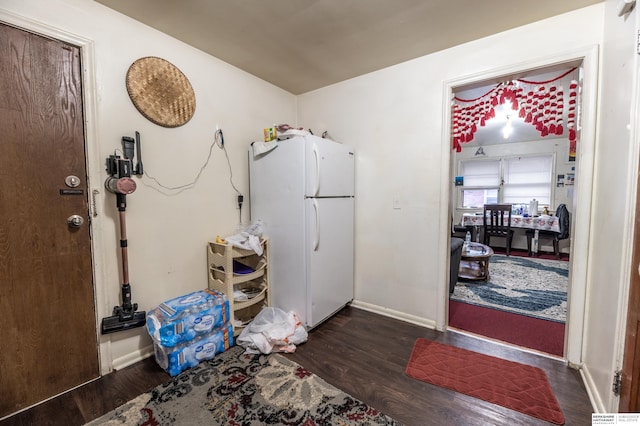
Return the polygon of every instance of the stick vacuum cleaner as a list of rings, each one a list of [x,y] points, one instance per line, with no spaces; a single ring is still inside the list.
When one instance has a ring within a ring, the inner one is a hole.
[[[126,195],[133,193],[136,188],[136,182],[131,178],[131,174],[140,175],[144,174],[141,160],[140,143],[140,134],[136,132],[135,146],[137,150],[138,162],[135,168],[133,168],[134,150],[134,139],[126,136],[122,138],[123,150],[123,159],[114,154],[108,157],[106,163],[106,169],[109,175],[105,183],[105,188],[116,195],[116,199],[119,217],[122,270],[122,279],[121,290],[122,304],[113,308],[113,315],[102,319],[101,333],[106,334],[144,326],[146,322],[146,311],[137,311],[138,303],[132,303],[131,292],[131,286],[129,282],[128,259],[126,227]]]

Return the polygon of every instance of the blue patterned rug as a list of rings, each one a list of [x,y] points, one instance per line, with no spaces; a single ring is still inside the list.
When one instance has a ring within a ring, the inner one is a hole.
[[[569,263],[565,261],[498,255],[492,255],[489,265],[490,277],[489,281],[459,281],[450,297],[451,300],[483,306],[558,322],[565,323],[566,319],[568,272]]]

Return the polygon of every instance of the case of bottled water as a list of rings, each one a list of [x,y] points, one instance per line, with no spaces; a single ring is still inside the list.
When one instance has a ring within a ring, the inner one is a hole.
[[[228,321],[224,326],[217,328],[200,338],[172,347],[165,347],[154,340],[154,353],[156,362],[173,377],[185,370],[196,366],[202,361],[214,358],[216,354],[222,353],[233,345],[233,327]]]
[[[170,348],[182,343],[188,342],[208,334],[215,329],[223,326],[230,320],[229,303],[225,295],[215,290],[205,289],[172,299],[162,303],[158,307],[151,310],[147,313],[147,330],[154,342],[162,346]]]

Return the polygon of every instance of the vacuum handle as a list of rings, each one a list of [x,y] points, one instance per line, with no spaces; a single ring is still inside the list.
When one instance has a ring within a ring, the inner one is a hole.
[[[135,167],[135,171],[134,173],[139,176],[143,174],[143,166],[141,158],[141,149],[140,134],[137,130],[135,133],[136,137],[136,149],[137,163]]]
[[[128,283],[123,283],[121,287],[122,301],[122,309],[127,312],[130,311],[137,309],[133,307],[132,303],[131,290],[131,285]]]

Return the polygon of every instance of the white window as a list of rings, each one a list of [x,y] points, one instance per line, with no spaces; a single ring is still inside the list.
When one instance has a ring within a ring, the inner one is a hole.
[[[493,204],[498,203],[498,196],[499,192],[497,188],[491,189],[462,189],[462,208],[476,209],[481,208],[486,204]]]
[[[511,157],[504,159],[504,182],[502,198],[502,202],[512,204],[518,204],[527,203],[533,199],[536,199],[540,205],[550,205],[551,197],[551,191],[553,156],[550,155],[539,156]]]
[[[463,178],[463,186],[460,187],[458,208],[475,209],[482,208],[484,204],[494,203],[527,204],[533,199],[537,199],[540,206],[550,206],[552,193],[552,182],[554,158],[553,154],[531,156],[505,157],[490,159],[477,159],[460,161],[460,174]]]
[[[474,209],[481,208],[485,203],[498,203],[499,188],[501,181],[501,160],[486,160],[477,160],[461,162],[461,175],[463,178],[463,187],[461,190],[460,207],[465,208]]]

